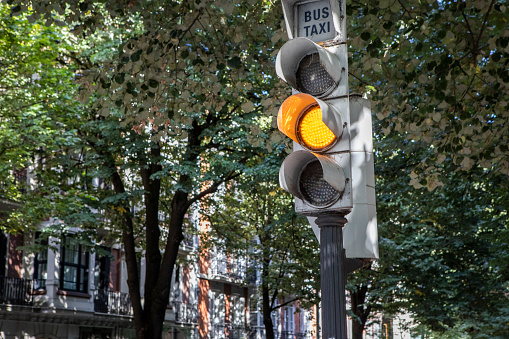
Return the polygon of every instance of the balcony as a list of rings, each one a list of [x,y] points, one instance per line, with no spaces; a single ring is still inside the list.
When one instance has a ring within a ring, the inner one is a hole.
[[[94,308],[95,312],[101,313],[123,315],[127,315],[132,316],[133,314],[132,306],[130,298],[128,293],[116,292],[105,289],[95,291],[94,296]]]
[[[307,332],[282,331],[274,330],[274,339],[312,339],[311,333]],[[265,328],[256,326],[251,329],[249,336],[250,339],[261,339],[266,337],[265,332]]]
[[[33,302],[34,286],[38,289],[43,288],[40,286],[45,286],[45,280],[39,280],[16,278],[0,276],[0,303],[5,304],[19,305],[28,306],[32,306]]]
[[[222,280],[234,281],[239,282],[244,282],[246,279],[246,269],[245,265],[241,260],[223,256],[220,257],[216,256],[210,256],[210,274],[212,278],[218,278]]]
[[[187,303],[179,301],[172,301],[170,304],[172,309],[174,310],[175,322],[184,323],[198,324],[198,305],[196,304]]]
[[[210,326],[210,337],[218,339],[238,339],[245,338],[246,330],[245,326],[241,326],[222,324],[214,324]]]

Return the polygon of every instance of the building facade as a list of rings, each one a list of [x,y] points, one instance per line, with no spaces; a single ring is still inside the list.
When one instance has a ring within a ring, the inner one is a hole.
[[[61,238],[49,238],[37,254],[28,250],[27,246],[35,243],[40,233],[20,234],[0,233],[0,338],[60,339],[135,338],[133,315],[127,284],[127,271],[121,244],[103,245],[97,250],[89,249],[77,239],[78,229],[73,229]],[[261,339],[266,337],[257,293],[260,280],[259,273],[249,267],[248,256],[235,257],[215,249],[198,253],[199,235],[187,236],[181,244],[179,265],[175,267],[171,292],[166,311],[163,338],[168,339],[239,339],[243,338]],[[289,339],[319,338],[319,309],[305,310],[300,308],[298,301],[277,309],[271,316],[273,320],[275,339]],[[394,330],[391,322],[385,319],[381,325],[370,325],[364,338],[410,338],[401,331]],[[0,218],[20,207],[17,203],[0,198]],[[139,263],[142,296],[145,275],[143,255]],[[207,231],[208,225],[202,219],[193,226],[202,233]],[[57,220],[46,220],[40,224],[40,230],[55,224]]]
[[[127,271],[121,244],[113,244],[92,250],[81,244],[76,236],[81,230],[72,229],[62,238],[50,238],[42,244],[40,252],[33,253],[27,248],[38,240],[39,232],[20,234],[0,233],[0,338],[134,338],[133,313],[127,285]],[[174,270],[171,293],[166,312],[163,337],[169,339],[194,338],[265,338],[260,313],[251,301],[256,297],[256,278],[248,278],[248,261],[245,257],[237,258],[213,249],[198,255],[199,235],[187,236],[179,249],[180,263]],[[274,314],[275,332],[277,338],[305,338],[307,326],[303,312],[295,312],[296,305],[291,305]],[[3,198],[0,202],[0,215],[4,216],[21,206]],[[139,263],[142,294],[145,276],[143,257]],[[47,220],[41,223],[39,231],[59,221],[54,220]],[[195,226],[203,230],[202,222]]]

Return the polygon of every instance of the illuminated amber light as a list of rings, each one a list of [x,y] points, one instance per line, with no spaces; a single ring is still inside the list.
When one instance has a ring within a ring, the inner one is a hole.
[[[309,149],[320,150],[331,146],[335,141],[336,137],[332,131],[322,122],[322,112],[319,105],[313,105],[301,116],[298,127],[297,133],[302,141]]]

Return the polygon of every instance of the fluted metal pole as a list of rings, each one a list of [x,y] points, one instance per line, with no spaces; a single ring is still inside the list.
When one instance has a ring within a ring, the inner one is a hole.
[[[341,213],[328,213],[320,216],[315,220],[320,229],[320,246],[321,252],[320,256],[321,266],[321,292],[322,314],[322,339],[347,339],[347,326],[345,290],[346,280],[345,259],[343,253],[343,228],[347,221],[345,217],[348,211]]]

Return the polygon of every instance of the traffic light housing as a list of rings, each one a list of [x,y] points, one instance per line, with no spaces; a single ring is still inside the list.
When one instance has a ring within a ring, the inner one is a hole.
[[[292,95],[284,101],[279,110],[277,120],[279,130],[293,140],[293,151],[284,161],[280,169],[279,178],[281,187],[295,196],[295,211],[307,216],[319,239],[319,233],[314,220],[322,214],[342,212],[349,221],[343,229],[343,242],[347,258],[378,258],[378,243],[375,200],[374,171],[370,104],[368,100],[350,94],[348,86],[348,64],[346,38],[346,6],[344,1],[314,0],[308,1],[282,0],[289,41],[282,46],[276,58],[276,74],[292,87]]]
[[[292,86],[294,94],[285,100],[279,110],[277,120],[279,130],[294,141],[294,152],[286,158],[280,170],[280,185],[296,197],[296,212],[313,217],[329,211],[340,211],[353,207],[351,197],[351,178],[349,124],[349,113],[346,50],[344,46],[327,49],[306,38],[296,38],[289,41],[281,48],[276,59],[276,71],[279,77]]]
[[[284,160],[279,173],[279,180],[282,188],[294,195],[296,212],[307,216],[319,238],[314,219],[321,214],[333,212],[347,212],[348,223],[343,232],[344,238],[343,242],[347,258],[378,258],[378,240],[376,214],[371,115],[370,102],[358,96],[350,96],[348,86],[348,65],[346,44],[340,43],[325,47],[306,38],[297,37],[290,40],[281,47],[276,59],[276,74],[291,86],[293,95],[285,100],[279,110],[277,120],[279,130],[293,140],[293,152]]]

